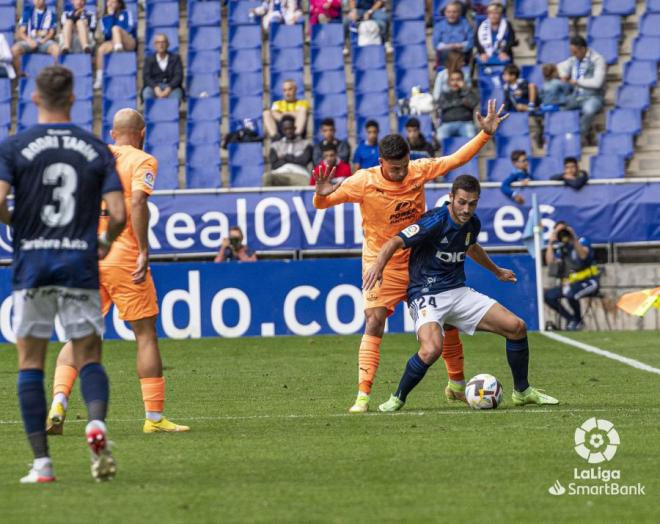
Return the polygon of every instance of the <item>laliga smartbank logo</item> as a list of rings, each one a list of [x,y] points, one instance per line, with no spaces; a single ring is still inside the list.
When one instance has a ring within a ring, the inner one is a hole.
[[[622,496],[645,495],[645,485],[640,483],[632,484],[626,484],[620,483],[622,472],[618,469],[608,469],[603,466],[599,466],[586,469],[574,468],[569,482],[564,485],[558,478],[548,490],[552,496],[573,495],[603,495]],[[576,429],[574,434],[575,452],[589,464],[599,464],[611,461],[617,452],[620,442],[619,435],[611,421],[591,417]]]

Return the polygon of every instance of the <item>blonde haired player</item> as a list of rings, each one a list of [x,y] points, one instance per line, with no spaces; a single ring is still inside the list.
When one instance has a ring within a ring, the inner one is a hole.
[[[143,428],[144,433],[189,431],[190,427],[175,424],[164,417],[165,384],[156,330],[156,318],[159,311],[155,287],[148,264],[148,231],[149,213],[147,201],[153,190],[157,171],[157,159],[141,150],[145,134],[145,123],[143,118],[136,110],[125,108],[115,114],[111,136],[116,144],[109,146],[116,160],[116,167],[122,183],[128,218],[126,228],[113,244],[111,251],[100,264],[100,288],[103,314],[107,315],[111,305],[115,303],[121,319],[129,322],[135,334],[137,346],[137,370],[140,381],[146,416]],[[48,434],[62,434],[67,402],[78,373],[74,360],[70,341],[61,350],[58,357],[54,380],[54,397],[48,417]]]
[[[498,126],[509,115],[502,115],[504,105],[496,112],[496,100],[489,100],[487,116],[476,115],[482,131],[454,154],[443,157],[410,161],[409,148],[404,138],[398,135],[387,135],[379,144],[379,166],[360,170],[340,184],[331,184],[334,171],[320,171],[316,179],[316,193],[313,201],[316,208],[322,209],[345,203],[359,203],[363,220],[364,242],[362,257],[363,272],[372,265],[383,245],[398,232],[417,221],[425,211],[425,184],[465,164],[475,157],[496,131]],[[397,304],[407,298],[409,251],[400,251],[394,255],[385,269],[380,286],[363,292],[365,307],[366,329],[359,348],[359,379],[357,399],[349,411],[353,413],[367,413],[371,390],[380,361],[380,346],[387,316],[393,312]],[[457,329],[446,327],[442,356],[448,371],[449,381],[444,393],[449,400],[465,400],[464,387],[463,349]]]

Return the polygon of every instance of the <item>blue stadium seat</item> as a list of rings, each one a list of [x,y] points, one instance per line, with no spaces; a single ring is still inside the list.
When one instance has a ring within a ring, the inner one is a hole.
[[[148,2],[146,6],[146,23],[147,27],[179,27],[179,2],[165,2],[153,4]]]
[[[189,121],[187,125],[187,136],[186,140],[188,144],[194,145],[211,144],[220,143],[221,139],[220,126],[218,122],[214,121]]]
[[[297,93],[299,97],[304,98],[304,74],[302,69],[298,71],[271,72],[271,80],[270,84],[271,88],[271,100],[276,100],[283,99],[283,85],[284,81],[289,80],[295,81],[298,88]]]
[[[187,86],[186,95],[193,98],[202,97],[218,97],[220,94],[219,79],[217,74],[197,74],[195,75],[189,75],[187,81]],[[259,82],[258,86],[260,89],[263,83],[261,73],[259,73]],[[251,75],[253,73],[247,73],[243,76]]]
[[[509,158],[495,158],[487,160],[487,180],[493,182],[500,182],[504,180],[513,172],[514,168]]]
[[[539,18],[547,17],[548,13],[548,0],[515,0],[515,18],[529,20],[533,20]]]
[[[219,27],[221,23],[221,2],[196,1],[188,1],[188,13],[187,17],[188,21],[188,25],[190,28],[204,26]]]
[[[429,91],[429,76],[427,67],[412,69],[404,70],[404,69],[396,71],[396,90],[397,98],[406,98],[410,97],[412,88],[416,86],[420,88],[423,91]]]
[[[393,20],[424,20],[425,16],[425,0],[392,0],[392,8],[391,15]]]
[[[145,101],[145,120],[150,123],[161,122],[179,122],[179,103],[177,99],[173,98],[168,98],[164,99],[150,99]]]
[[[642,126],[641,111],[634,109],[614,109],[609,112],[607,116],[607,123],[606,128],[608,132],[621,133],[628,133],[636,135],[641,132]]]
[[[579,133],[579,119],[580,115],[579,111],[559,111],[557,112],[546,113],[544,119],[544,133],[547,135],[558,135],[568,133]]]
[[[81,125],[90,125],[93,121],[93,111],[92,104],[91,100],[76,100],[73,105],[71,111],[71,119],[74,124]]]
[[[634,154],[634,142],[632,134],[624,133],[602,133],[599,137],[599,151],[601,154],[612,153],[622,156],[627,159],[631,158]]]
[[[15,29],[16,15],[16,10],[15,6],[8,7],[2,6],[4,7],[0,7],[0,32],[4,32],[13,33]]]
[[[289,24],[272,24],[269,29],[269,45],[271,49],[276,48],[290,48],[288,47],[302,48],[304,44],[303,26],[299,24],[287,25]]]
[[[284,48],[282,49],[271,49],[270,54],[270,65],[271,71],[295,71],[304,69],[304,53],[302,48]]]
[[[636,9],[636,0],[603,0],[602,14],[607,14],[623,16],[627,16],[633,14]]]
[[[547,17],[539,20],[535,27],[535,38],[537,42],[551,40],[561,40],[569,38],[569,19],[564,17]]]
[[[504,101],[505,97],[504,92],[502,88],[484,88],[482,84],[480,84],[480,105],[479,107],[482,114],[486,114],[488,109],[488,99],[496,99],[496,106],[499,108]]]
[[[353,65],[354,69],[359,70],[384,69],[386,65],[385,51],[384,46],[376,45],[366,46],[353,48]]]
[[[179,42],[178,27],[153,26],[148,26],[146,32],[146,41],[147,43],[145,53],[147,55],[155,53],[155,47],[153,42],[157,34],[164,34],[167,36],[169,43],[169,52],[179,52]]]
[[[250,10],[260,6],[262,2],[258,0],[242,0],[240,1],[232,1],[228,2],[229,12],[228,10],[229,24],[230,26],[243,25],[255,25],[259,26],[259,19],[251,18],[249,15]]]
[[[262,45],[261,32],[261,26],[257,24],[258,25],[249,25],[229,26],[229,39],[228,44],[230,49],[261,49]]]
[[[30,78],[20,78],[18,84],[18,100],[21,102],[29,102],[31,99],[33,93],[36,89],[36,81],[34,77]]]
[[[222,46],[222,34],[219,27],[191,27],[189,30],[189,49],[198,51],[211,50],[219,50]],[[206,4],[208,2],[195,2],[196,5],[202,3]]]
[[[107,100],[103,100],[103,119],[102,119],[105,124],[111,124],[114,117],[117,112],[122,109],[127,108],[137,109],[137,103],[135,98],[133,99],[128,99],[117,101]]]
[[[93,84],[93,80],[91,76],[81,76],[75,78],[74,83],[74,94],[76,100],[92,100],[94,95]]]
[[[367,135],[365,125],[368,120],[372,120],[377,122],[379,126],[379,136],[382,137],[392,132],[389,115],[371,116],[370,117],[357,115],[356,129],[358,141],[366,141]]]
[[[54,64],[52,56],[44,54],[28,54],[22,56],[22,71],[29,77],[36,77],[41,69]]]
[[[61,57],[62,65],[63,65],[71,70],[75,78],[75,82],[78,82],[79,77],[90,76],[92,75],[92,59],[89,54],[79,53],[74,54],[67,54]]]
[[[521,65],[521,77],[531,83],[533,83],[540,87],[544,85],[544,79],[541,65]]]
[[[196,74],[219,73],[221,69],[220,52],[216,50],[209,50],[207,51],[190,51],[188,54],[188,65],[187,69],[190,74]]]
[[[18,130],[21,131],[37,123],[38,119],[38,115],[36,106],[31,102],[19,102],[17,105],[17,120]]]
[[[560,0],[559,5],[558,16],[571,17],[582,17],[591,15],[592,4],[591,0]]]
[[[218,179],[218,184],[220,179],[219,173],[220,159],[220,151],[219,144],[205,144],[194,146],[188,144],[186,148],[186,164],[190,166],[211,166],[215,167],[215,175]],[[209,186],[212,187],[219,187],[217,186]]]
[[[641,85],[649,87],[655,86],[657,81],[657,65],[655,62],[645,61],[628,61],[624,67],[624,83],[632,85]]]
[[[649,13],[660,13],[660,0],[647,0],[646,5],[646,12]],[[633,3],[633,13],[635,9],[634,5],[635,3],[635,0],[628,0]]]
[[[553,176],[563,172],[563,166],[561,158],[546,156],[544,157],[531,158],[530,168],[532,176],[535,180],[548,180]]]
[[[106,100],[122,100],[135,98],[137,93],[136,80],[135,76],[117,76],[113,77],[104,77],[103,82],[103,98]]]
[[[311,70],[315,72],[340,70],[343,72],[346,59],[343,54],[343,47],[313,48],[311,50]]]
[[[443,181],[448,182],[452,182],[457,176],[464,175],[469,175],[475,178],[479,179],[479,167],[478,158],[472,158],[468,163],[447,173],[446,177],[443,177]]]
[[[421,132],[426,138],[429,142],[432,142],[434,137],[434,129],[432,119],[430,114],[425,114],[423,115],[407,115],[398,117],[398,132],[403,135],[405,135],[405,125],[408,120],[413,117],[419,119]]]
[[[428,66],[429,60],[426,45],[408,45],[410,46],[396,47],[394,50],[394,64],[396,69],[410,69],[426,67]]]
[[[347,116],[348,112],[347,107],[347,98],[345,93],[337,93],[339,94],[323,95],[314,95],[314,112],[315,118],[319,117],[321,118],[343,116]]]
[[[312,92],[316,95],[323,95],[341,93],[346,92],[346,83],[345,72],[342,70],[338,70],[334,71],[329,71],[315,72],[312,76]]]
[[[589,38],[589,47],[592,48],[603,56],[608,65],[612,65],[618,62],[619,58],[619,41],[615,38]]]
[[[104,57],[104,76],[109,77],[114,76],[137,75],[137,67],[136,54],[133,52],[115,52],[117,53],[106,54]]]
[[[441,149],[443,157],[454,153],[464,145],[472,139],[464,137],[450,137],[442,140]]]
[[[333,119],[335,123],[335,134],[337,138],[342,139],[348,139],[348,120],[347,116],[341,116],[337,117],[333,116]],[[320,124],[323,118],[315,116],[314,121],[314,136],[317,142],[323,140],[323,137],[321,133]]]
[[[2,103],[11,101],[12,94],[11,89],[11,81],[7,78],[0,78],[0,103]]]
[[[426,44],[426,32],[424,19],[417,21],[394,21],[392,24],[392,44],[395,46],[403,46],[417,44]]]
[[[355,92],[361,94],[373,92],[381,92],[389,90],[387,70],[385,69],[374,70],[356,71],[354,76],[355,82]]]
[[[641,36],[636,38],[633,44],[632,59],[639,61],[651,61],[660,62],[660,36]]]
[[[502,136],[496,136],[496,149],[498,158],[510,158],[511,153],[515,150],[522,150],[526,152],[528,156],[531,156],[531,144],[529,135],[519,135],[510,137]]]
[[[146,140],[147,146],[168,145],[178,145],[179,141],[179,126],[178,122],[151,122],[147,124]]]
[[[650,96],[649,89],[644,86],[638,86],[626,85],[620,86],[617,93],[616,106],[622,108],[647,110],[650,104]]]
[[[221,101],[219,97],[215,98],[200,98],[188,100],[188,119],[191,121],[203,121],[207,120],[216,121],[220,121],[222,112],[221,109]]]
[[[590,162],[590,178],[594,179],[615,178],[623,178],[625,175],[625,161],[623,156],[609,154],[611,155],[596,155],[591,157]]]
[[[649,36],[660,37],[660,13],[646,13],[642,18],[640,24],[640,36]],[[657,53],[657,47],[656,49],[656,55]]]
[[[236,50],[230,49],[229,54],[229,70],[233,73],[255,72],[262,71],[262,65],[261,48],[257,49],[240,49]]]
[[[262,186],[262,179],[264,171],[263,160],[264,155],[262,143],[258,142],[252,143],[234,143],[228,144],[229,168],[230,183],[231,187],[258,187]]]
[[[220,165],[194,165],[186,164],[186,187],[192,189],[213,189],[221,187],[220,170]]]
[[[549,138],[546,148],[546,156],[558,158],[575,157],[580,159],[581,153],[581,139],[579,134],[573,133],[563,133],[565,134],[551,135]]]
[[[6,139],[9,135],[9,126],[2,124],[0,124],[0,141],[2,141]],[[0,105],[0,115],[2,115],[2,110]]]
[[[497,133],[502,136],[508,136],[529,135],[529,114],[525,112],[512,112],[504,122],[499,126]]]
[[[612,38],[619,39],[621,36],[621,17],[614,15],[602,15],[600,16],[590,17],[588,24],[588,34],[589,38]]]
[[[236,95],[243,93],[262,94],[264,82],[263,79],[263,73],[260,71],[257,72],[243,73],[230,73],[229,80],[229,93]],[[217,76],[216,78],[216,84],[217,82]]]
[[[311,47],[326,49],[333,47],[339,47],[343,48],[344,44],[344,33],[342,24],[336,23],[331,23],[327,24],[317,24],[311,26]]]
[[[7,127],[11,126],[11,105],[8,103],[0,103],[0,126]]]
[[[365,116],[376,115],[384,115],[389,113],[389,92],[382,92],[380,93],[371,93],[364,95],[355,94],[355,110],[357,114]]]
[[[263,112],[263,101],[261,96],[248,95],[248,96],[237,97],[233,96],[229,98],[229,106],[230,128],[234,130],[241,127],[244,119],[250,119],[255,121],[261,130],[260,124]]]
[[[151,145],[146,146],[146,151],[157,159],[158,163],[158,172],[155,184],[155,189],[159,190],[172,189],[179,189],[178,174],[179,163],[178,156],[178,148],[171,144],[161,146]]]
[[[570,57],[570,52],[568,40],[564,39],[565,40],[548,40],[541,42],[537,48],[537,63],[541,64],[550,63],[559,63]]]

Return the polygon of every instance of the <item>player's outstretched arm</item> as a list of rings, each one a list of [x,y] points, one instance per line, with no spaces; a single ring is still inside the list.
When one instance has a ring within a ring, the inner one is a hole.
[[[377,282],[382,281],[383,275],[383,270],[396,251],[406,246],[405,245],[403,240],[400,236],[395,236],[386,243],[381,250],[375,262],[365,273],[363,279],[363,290],[371,290],[376,284]]]
[[[481,246],[477,243],[474,243],[467,251],[467,255],[478,264],[494,274],[498,280],[508,282],[517,282],[517,278],[514,272],[508,269],[502,268],[496,265]]]
[[[124,228],[126,223],[126,211],[122,191],[111,191],[103,195],[103,199],[106,205],[106,208],[109,218],[107,231],[99,237],[99,248],[98,253],[99,259],[103,259],[108,253],[112,242],[117,238]]]
[[[12,216],[12,212],[9,210],[7,200],[9,194],[11,190],[11,186],[8,182],[4,181],[0,181],[0,221],[8,225],[11,223]]]

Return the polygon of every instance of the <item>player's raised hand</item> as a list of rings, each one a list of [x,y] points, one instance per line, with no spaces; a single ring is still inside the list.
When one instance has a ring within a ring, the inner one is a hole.
[[[383,268],[380,267],[379,264],[375,263],[366,271],[363,277],[363,290],[370,290],[374,288],[378,282],[381,282],[383,278]]]
[[[133,284],[139,284],[145,281],[148,265],[148,255],[144,253],[140,253],[137,259],[135,272],[134,270],[132,273]]]
[[[517,278],[515,274],[512,270],[504,268],[498,268],[496,276],[499,281],[517,283]]]
[[[508,118],[509,114],[502,114],[506,105],[502,104],[496,112],[496,99],[488,99],[488,111],[485,117],[482,116],[478,110],[476,113],[476,117],[482,130],[490,135],[494,135],[498,127],[501,122]]]
[[[333,185],[331,181],[334,177],[336,169],[336,165],[330,168],[322,163],[318,167],[317,173],[314,176],[316,183],[315,187],[316,193],[321,196],[326,196],[334,192],[338,185]]]

